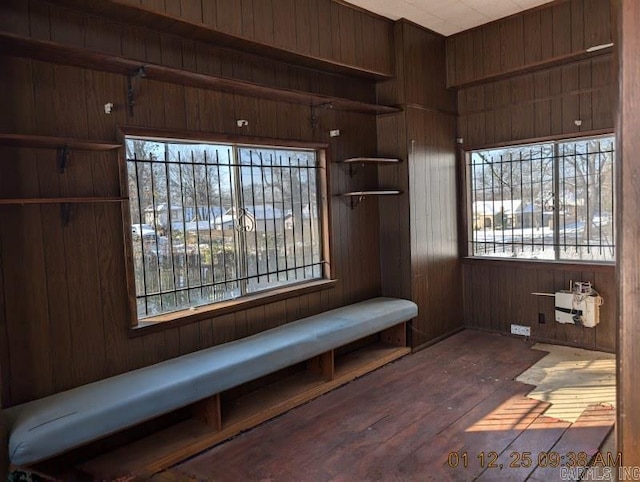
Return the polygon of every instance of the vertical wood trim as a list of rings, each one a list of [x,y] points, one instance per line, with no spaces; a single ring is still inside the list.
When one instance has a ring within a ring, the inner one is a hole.
[[[334,350],[330,350],[309,360],[307,363],[307,370],[312,373],[322,376],[325,380],[329,381],[334,378],[334,362],[335,358],[334,354]]]
[[[323,266],[323,277],[327,279],[331,279],[334,273],[334,269],[332,267],[330,254],[333,252],[331,248],[331,240],[330,227],[332,226],[331,219],[331,211],[329,205],[329,178],[330,174],[328,171],[327,150],[320,150],[316,152],[321,173],[319,177],[319,185],[321,202],[320,203],[320,217],[322,225],[323,258],[325,262]]]
[[[638,320],[640,316],[640,259],[637,255],[637,244],[640,237],[640,219],[637,215],[640,204],[640,186],[637,181],[640,174],[640,165],[637,161],[637,154],[640,150],[640,73],[638,58],[640,47],[640,3],[636,0],[618,0],[615,5],[618,9],[619,34],[618,45],[620,84],[617,122],[617,155],[619,160],[617,174],[617,236],[618,240],[617,261],[617,271],[619,291],[618,346],[618,378],[617,447],[622,455],[622,463],[626,466],[640,466],[640,378],[640,324]]]
[[[195,404],[193,410],[194,417],[201,420],[216,431],[221,431],[222,425],[220,394],[216,394],[216,395],[201,401]]]

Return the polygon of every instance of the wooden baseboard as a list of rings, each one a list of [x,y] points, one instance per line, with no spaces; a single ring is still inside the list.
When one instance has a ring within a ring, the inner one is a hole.
[[[467,326],[463,328],[475,331],[499,335],[528,340],[532,343],[542,343],[565,346],[587,350],[598,351],[613,354],[617,354],[617,351],[612,349],[595,346],[585,346],[584,344],[574,343],[568,341],[549,338],[539,337],[531,336],[533,337],[524,338],[519,335],[513,335],[509,332],[476,326]]]
[[[453,335],[462,331],[467,328],[465,326],[461,326],[457,328],[431,340],[427,342],[413,348],[411,353],[415,353],[435,344]]]
[[[328,381],[322,373],[301,372],[245,395],[222,407],[221,430],[216,431],[199,419],[193,418],[80,465],[79,469],[100,480],[111,480],[124,477],[148,478],[243,431],[253,427],[393,361],[410,353],[410,348],[376,343],[335,358],[334,378]]]

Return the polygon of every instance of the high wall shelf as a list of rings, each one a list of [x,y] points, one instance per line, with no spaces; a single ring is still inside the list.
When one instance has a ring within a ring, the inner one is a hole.
[[[278,88],[211,74],[207,74],[165,66],[64,45],[55,42],[39,40],[0,31],[0,53],[9,56],[30,58],[60,64],[122,74],[131,78],[143,72],[146,79],[229,93],[318,107],[327,107],[339,110],[373,114],[384,114],[400,112],[401,108],[362,102],[344,98],[290,89]]]
[[[142,5],[134,5],[130,2],[122,0],[90,0],[57,0],[57,4],[84,12],[88,12],[127,24],[142,25],[153,30],[208,43],[217,46],[232,49],[246,53],[288,63],[292,65],[373,80],[385,80],[392,77],[392,73],[375,70],[346,64],[338,61],[317,56],[304,55],[288,49],[269,45],[244,37],[216,30],[205,24],[193,21],[163,12],[157,11]]]
[[[0,145],[12,147],[42,148],[57,149],[65,148],[81,150],[96,151],[106,151],[118,149],[122,146],[116,143],[105,141],[97,141],[84,139],[50,136],[32,135],[26,134],[0,133]]]

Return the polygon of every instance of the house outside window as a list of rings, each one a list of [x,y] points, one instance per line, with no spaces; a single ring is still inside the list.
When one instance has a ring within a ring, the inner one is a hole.
[[[476,257],[486,257],[553,260],[572,262],[611,262],[615,261],[614,150],[614,138],[610,136],[595,137],[471,151],[467,153],[467,165],[469,196],[469,254]]]
[[[326,210],[323,206],[324,158],[321,151],[311,149],[134,137],[128,135],[125,140],[131,226],[132,258],[137,320],[151,320],[162,315],[246,297],[256,293],[327,278],[328,251],[323,242]]]

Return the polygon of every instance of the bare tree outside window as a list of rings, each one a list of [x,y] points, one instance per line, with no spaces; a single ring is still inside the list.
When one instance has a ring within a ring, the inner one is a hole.
[[[611,261],[615,260],[614,217],[614,137],[593,138],[473,151],[468,154],[468,168],[470,183],[470,251],[473,256],[579,261]]]
[[[127,164],[133,247],[133,257],[138,319],[240,297],[257,292],[323,277],[323,255],[318,188],[320,171],[315,150],[272,148],[168,140],[164,141],[127,137],[126,142]]]

